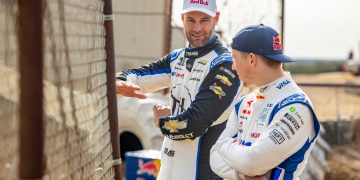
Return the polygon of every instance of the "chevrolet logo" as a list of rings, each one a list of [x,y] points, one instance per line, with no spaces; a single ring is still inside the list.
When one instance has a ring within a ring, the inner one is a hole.
[[[165,127],[165,129],[170,131],[170,133],[176,133],[179,131],[177,130],[185,129],[187,126],[187,120],[182,121],[174,120],[170,120],[166,122],[165,122],[163,126],[164,129]]]
[[[204,65],[208,64],[207,63],[207,61],[205,60],[201,60],[197,63]]]
[[[232,84],[227,77],[226,77],[222,75],[216,75],[216,77],[215,78],[220,80],[223,84],[225,84],[229,86],[233,85]]]

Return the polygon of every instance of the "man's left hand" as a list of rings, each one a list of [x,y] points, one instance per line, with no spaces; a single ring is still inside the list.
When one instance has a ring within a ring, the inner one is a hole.
[[[155,104],[153,107],[153,120],[155,127],[159,128],[159,118],[163,116],[170,116],[171,114],[171,110],[170,106],[166,106],[158,104]]]
[[[270,180],[272,170],[271,172],[271,170],[266,173],[262,175],[252,177],[248,176],[245,175],[244,178],[245,176],[245,180]]]
[[[245,180],[267,180],[269,179],[265,176],[256,176],[252,177],[248,176],[245,176]]]

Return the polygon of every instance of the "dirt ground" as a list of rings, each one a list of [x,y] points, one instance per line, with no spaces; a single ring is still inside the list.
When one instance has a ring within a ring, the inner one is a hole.
[[[360,180],[360,121],[355,122],[353,141],[347,145],[343,145],[331,146],[332,152],[328,154],[327,159],[331,167],[331,172],[327,173],[325,179],[330,180]]]
[[[339,118],[343,120],[354,120],[359,119],[360,109],[360,95],[357,93],[353,93],[333,88],[322,89],[320,88],[303,88],[305,92],[309,95],[312,100],[315,107],[318,107],[318,113],[322,118],[320,119],[331,120],[337,119]],[[351,143],[343,145],[331,145],[332,152],[329,153],[327,157],[328,162],[331,168],[330,172],[326,174],[325,180],[360,180],[360,120],[357,120],[354,124],[354,136],[352,139]],[[325,73],[313,75],[293,75],[293,77],[296,82],[311,83],[325,83],[348,84],[355,84],[360,85],[360,77],[346,72],[335,72],[333,73]],[[329,101],[325,101],[325,97],[334,97],[333,99],[329,98]]]
[[[332,146],[333,152],[329,155],[328,160],[329,163],[332,171],[327,174],[325,179],[330,180],[360,180],[360,154],[354,147],[348,146],[340,146],[336,147]]]
[[[360,84],[360,76],[355,76],[347,72],[332,72],[330,73],[310,74],[311,75],[306,74],[302,75],[303,74],[297,75],[293,75],[294,80],[297,82],[317,83],[337,83],[341,84],[342,83],[347,84],[345,83],[352,84]]]
[[[326,83],[337,84],[344,84],[344,86],[307,86],[299,85],[307,94],[310,98],[314,106],[317,115],[320,121],[354,120],[360,119],[360,113],[359,109],[360,99],[360,88],[345,86],[350,84],[355,85],[360,85],[360,76],[354,76],[349,73],[343,72],[334,72],[330,73],[324,73],[312,75],[293,75],[294,80],[299,83],[317,83],[322,84]]]

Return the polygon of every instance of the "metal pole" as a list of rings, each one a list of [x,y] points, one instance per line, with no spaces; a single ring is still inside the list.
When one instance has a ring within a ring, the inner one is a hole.
[[[284,44],[285,34],[284,29],[285,23],[284,25],[285,20],[284,22],[285,16],[285,0],[281,0],[281,18],[280,16],[281,22],[281,30],[280,35],[281,33],[281,39],[282,49],[284,52],[284,46],[285,48]],[[282,67],[285,71],[286,67],[285,63],[282,63]]]
[[[105,0],[104,7],[105,22],[104,24],[106,31],[106,42],[105,46],[106,52],[106,63],[107,85],[107,95],[109,115],[110,133],[112,148],[113,151],[112,154],[114,161],[113,165],[115,173],[115,179],[120,180],[121,178],[120,163],[115,163],[120,161],[119,132],[118,126],[117,105],[116,87],[115,82],[116,82],[115,75],[115,62],[113,30],[113,23],[112,4],[112,0]]]
[[[285,36],[284,32],[285,34],[284,30],[285,24],[285,19],[284,21],[285,17],[285,0],[281,0],[281,32],[282,40],[281,38],[282,43],[281,41],[283,48],[284,51],[284,42]]]
[[[19,125],[20,137],[20,151],[19,174],[19,179],[43,179],[45,165],[43,157],[44,147],[44,134],[43,111],[43,0],[19,0],[18,3],[19,8],[18,23],[19,64],[20,76],[20,121]]]
[[[172,32],[171,24],[172,6],[172,0],[165,0],[164,18],[164,28],[163,51],[163,55],[165,55],[169,53],[171,48],[171,30]]]
[[[358,53],[358,60],[360,60],[360,41],[359,39],[358,48],[359,48],[358,51],[359,55]]]

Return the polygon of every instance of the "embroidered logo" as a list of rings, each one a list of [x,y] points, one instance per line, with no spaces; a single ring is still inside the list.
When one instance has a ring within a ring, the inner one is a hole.
[[[179,131],[177,130],[185,129],[187,126],[187,120],[182,121],[174,120],[170,120],[164,123],[163,128],[170,131],[170,133],[176,133]]]
[[[210,88],[215,94],[219,95],[220,100],[221,98],[222,97],[226,95],[226,94],[222,89],[222,88],[215,83],[214,84],[210,86]]]
[[[282,50],[281,38],[279,34],[277,37],[273,37],[273,49],[276,50]]]

